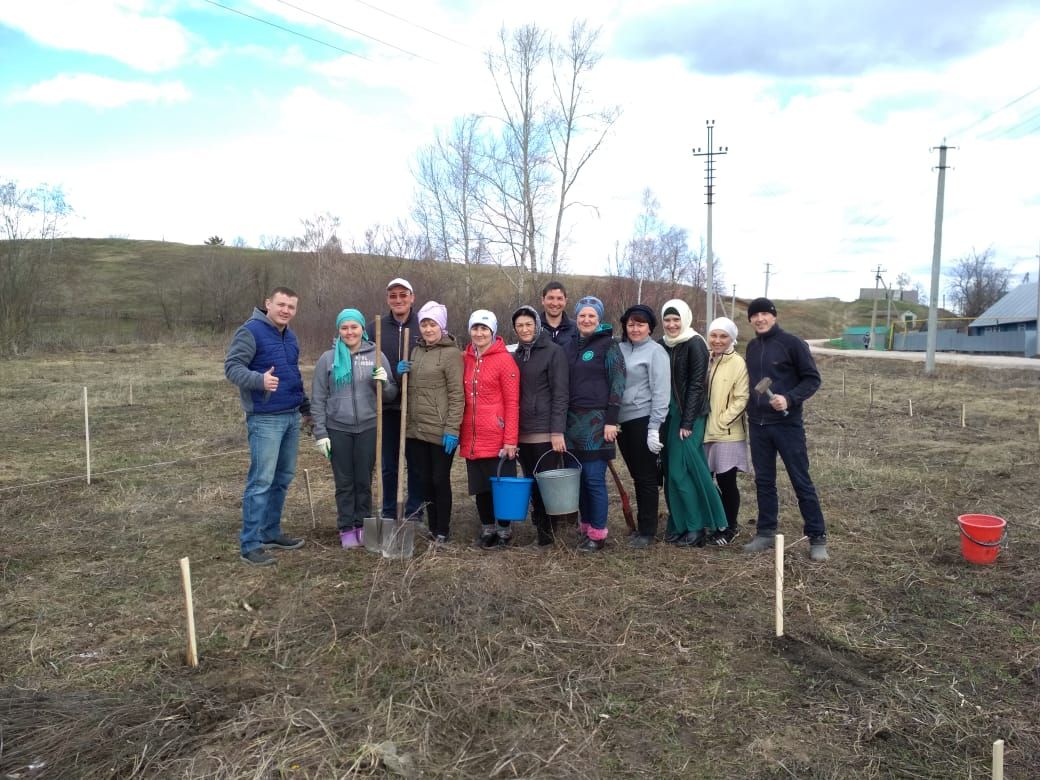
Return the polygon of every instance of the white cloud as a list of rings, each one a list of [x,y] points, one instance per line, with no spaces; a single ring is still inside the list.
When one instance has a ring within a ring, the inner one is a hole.
[[[20,2],[0,2],[0,23],[18,30],[42,45],[64,50],[85,52],[110,58],[145,72],[156,72],[173,68],[184,60],[190,48],[191,35],[174,19],[147,14],[146,3],[135,0],[93,0],[89,2],[62,0],[24,0]]]
[[[190,93],[182,83],[177,81],[154,84],[140,81],[125,81],[89,74],[62,74],[56,77],[14,92],[7,98],[10,103],[26,102],[53,105],[64,103],[81,103],[100,108],[114,108],[136,102],[155,103],[167,103],[182,102],[189,99]]]

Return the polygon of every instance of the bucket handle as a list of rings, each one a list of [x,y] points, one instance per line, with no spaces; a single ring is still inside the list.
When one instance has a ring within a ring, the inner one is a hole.
[[[551,449],[544,452],[537,460],[532,470],[532,476],[537,473],[537,469],[542,459],[547,455],[551,453],[554,453],[558,455],[569,455],[575,462],[580,472],[582,468],[581,462],[577,459],[575,455],[568,450],[564,450],[564,453],[557,453]]]
[[[1007,527],[1005,526],[1000,539],[992,542],[986,542],[978,540],[973,537],[961,525],[960,529],[961,533],[971,542],[981,547],[990,548],[1003,546],[1007,540]]]
[[[502,466],[506,459],[505,454],[499,457],[496,475],[500,480],[502,478],[501,474],[501,470]]]

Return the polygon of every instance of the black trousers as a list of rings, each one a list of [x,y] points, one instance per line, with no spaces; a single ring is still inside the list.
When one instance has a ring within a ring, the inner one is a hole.
[[[532,521],[536,530],[538,543],[544,545],[552,543],[555,536],[555,523],[558,519],[548,515],[536,481],[532,488]],[[535,466],[540,458],[544,453],[553,451],[550,441],[537,443],[519,443],[518,448],[518,457],[524,476],[533,478]],[[558,459],[551,455],[542,461],[542,469],[558,468]]]
[[[332,429],[327,430],[331,443],[331,462],[335,484],[335,497],[337,508],[337,528],[342,531],[363,526],[364,517],[372,515],[372,496],[371,485],[375,459],[376,432],[374,428],[360,433],[349,433]]]
[[[450,454],[446,453],[442,443],[436,444],[409,437],[406,441],[406,457],[410,465],[421,478],[421,494],[425,497],[428,526],[432,534],[448,537],[453,503],[452,495],[451,472],[454,456],[454,451]]]
[[[658,456],[648,450],[646,441],[648,429],[649,416],[623,422],[617,441],[623,458],[634,483],[635,496],[637,507],[637,526],[639,534],[645,536],[655,536],[657,531],[659,502],[659,477]]]

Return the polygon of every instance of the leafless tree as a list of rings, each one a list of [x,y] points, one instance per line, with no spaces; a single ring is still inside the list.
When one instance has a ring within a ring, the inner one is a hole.
[[[602,144],[620,114],[619,107],[596,109],[591,103],[587,82],[589,74],[602,57],[594,48],[600,31],[589,28],[586,21],[573,21],[566,44],[551,44],[549,61],[552,67],[554,106],[550,112],[547,127],[552,163],[558,174],[558,198],[549,267],[550,274],[555,276],[560,269],[560,258],[562,229],[566,210],[574,204],[570,199],[571,188],[586,165]]]
[[[500,30],[498,50],[486,54],[487,67],[494,81],[502,114],[499,118],[502,124],[501,143],[496,146],[491,162],[497,169],[488,182],[498,190],[497,196],[489,197],[489,202],[500,206],[490,211],[494,218],[509,220],[511,224],[500,226],[500,234],[523,237],[519,250],[513,250],[531,273],[537,272],[537,240],[539,229],[538,209],[544,200],[543,191],[549,180],[545,174],[547,137],[543,107],[539,100],[537,91],[539,72],[549,55],[548,34],[531,23],[509,32],[504,27]],[[508,201],[508,207],[503,207],[503,201]]]
[[[468,295],[472,287],[472,277],[468,266],[479,264],[484,260],[483,226],[486,221],[481,211],[485,201],[484,192],[488,179],[480,169],[483,157],[480,119],[471,115],[455,121],[448,137],[438,134],[434,142],[419,151],[414,172],[417,186],[413,215],[425,233],[427,246],[443,261],[465,265],[464,281]]]
[[[953,266],[947,275],[950,279],[948,290],[953,307],[964,317],[977,317],[1007,293],[1010,281],[1010,269],[995,266],[993,259],[993,249],[990,247],[980,254],[973,248],[970,253],[956,260]]]
[[[297,249],[311,253],[314,260],[313,275],[313,299],[315,308],[321,310],[326,302],[331,291],[333,268],[336,262],[343,259],[342,245],[337,233],[340,226],[340,218],[327,212],[300,220],[304,229],[303,234],[294,240],[294,244]]]
[[[43,185],[32,188],[22,188],[14,180],[0,181],[0,297],[0,354],[16,354],[39,316],[41,306],[53,286],[49,283],[55,264],[56,243],[72,210],[61,188]]]

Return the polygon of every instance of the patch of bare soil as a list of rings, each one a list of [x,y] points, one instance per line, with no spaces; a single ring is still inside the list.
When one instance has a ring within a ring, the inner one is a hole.
[[[490,553],[471,547],[477,519],[458,464],[452,547],[434,551],[421,538],[405,563],[337,548],[329,466],[305,444],[287,507],[286,528],[309,542],[268,570],[251,570],[238,561],[239,500],[248,458],[233,390],[220,378],[219,355],[163,349],[69,357],[73,365],[11,363],[0,388],[0,426],[9,438],[0,472],[0,772],[6,777],[525,777],[944,778],[988,775],[992,740],[1004,738],[1007,777],[1030,777],[1040,750],[1040,572],[1040,514],[1036,499],[1040,409],[1037,374],[940,366],[938,377],[924,378],[919,365],[820,358],[825,385],[809,405],[807,423],[813,470],[828,522],[832,562],[810,564],[793,493],[783,483],[781,529],[787,536],[785,637],[773,637],[773,559],[732,548],[627,550],[620,505],[612,498],[611,541],[602,555],[578,556],[571,528],[552,551],[535,552],[529,524],[519,524],[513,548]],[[956,516],[970,511],[1001,515],[1009,524],[1008,543],[990,567],[962,560]],[[201,665],[187,668],[178,558],[191,557]],[[95,479],[83,480],[82,384],[91,386]],[[744,519],[755,515],[754,483],[743,478]],[[316,519],[313,529],[303,470],[310,476]],[[135,403],[127,403],[126,377],[133,375]]]

